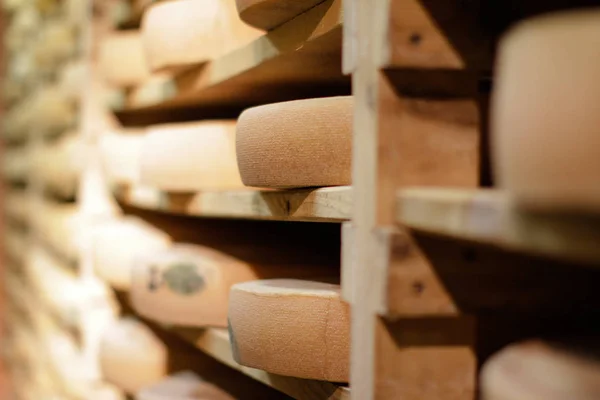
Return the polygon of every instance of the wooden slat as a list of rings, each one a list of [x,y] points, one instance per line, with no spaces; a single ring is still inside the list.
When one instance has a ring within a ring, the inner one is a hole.
[[[517,208],[506,193],[490,190],[423,189],[417,188],[400,191],[396,213],[398,222],[413,229],[483,244],[497,246],[511,250],[536,255],[553,257],[577,262],[598,264],[600,260],[600,217],[591,215],[570,215],[533,213]]]
[[[186,194],[174,194],[146,188],[117,188],[114,193],[121,203],[135,207],[191,216],[204,217],[240,218],[268,220],[281,220],[335,222],[340,222],[350,219],[352,207],[352,190],[350,186],[328,188],[279,191],[255,190],[251,189],[231,191],[208,191]]]
[[[224,329],[207,329],[203,330],[193,329],[174,329],[174,332],[199,349],[217,359],[222,363],[243,373],[296,399],[303,400],[314,400],[318,399],[339,400],[345,400],[350,399],[350,389],[326,382],[287,377],[268,373],[264,371],[256,369],[241,366],[234,361],[231,351],[228,332]]]
[[[342,23],[343,17],[342,0],[329,0],[262,36],[249,44],[218,59],[189,69],[173,77],[148,84],[161,87],[150,89],[142,87],[130,92],[124,108],[115,110],[123,123],[131,125],[179,119],[198,118],[202,116],[201,110],[194,113],[189,109],[207,108],[212,117],[227,108],[230,114],[250,106],[272,102],[319,96],[350,94],[350,79],[342,75],[341,68]],[[153,93],[153,97],[148,99],[148,93]]]

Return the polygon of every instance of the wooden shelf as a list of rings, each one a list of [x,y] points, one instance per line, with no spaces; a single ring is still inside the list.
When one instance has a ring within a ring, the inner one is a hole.
[[[496,190],[469,190],[416,188],[404,190],[399,193],[396,213],[398,222],[412,229],[472,242],[495,246],[514,251],[584,263],[593,263],[597,265],[600,260],[600,217],[589,215],[574,215],[533,213],[517,208],[506,194]]]
[[[350,399],[350,390],[346,387],[338,386],[332,383],[326,382],[302,379],[271,374],[261,370],[245,367],[238,364],[234,361],[231,351],[228,332],[224,329],[191,329],[175,328],[170,330],[172,331],[199,349],[215,358],[222,363],[247,375],[296,399],[303,400],[314,400],[318,399],[339,400],[343,400]]]
[[[270,190],[244,189],[233,191],[206,191],[194,193],[169,193],[147,188],[129,188],[119,187],[114,190],[117,200],[123,204],[134,207],[178,214],[201,217],[240,218],[250,219],[294,221],[339,222],[350,220],[352,211],[352,188],[345,186],[314,189],[290,190],[280,191]]]
[[[350,94],[350,79],[341,73],[342,26],[343,14],[341,0],[329,0],[271,31],[245,46],[220,58],[188,69],[170,78],[153,80],[147,85],[128,92],[124,106],[114,111],[124,125],[145,125],[153,123],[208,117],[214,118],[235,117],[242,109],[258,104],[312,97]]]

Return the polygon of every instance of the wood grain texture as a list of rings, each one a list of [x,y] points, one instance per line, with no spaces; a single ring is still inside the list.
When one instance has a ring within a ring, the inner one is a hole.
[[[308,379],[313,379],[337,382],[347,382],[349,370],[350,340],[349,334],[350,314],[349,305],[341,300],[339,285],[311,281],[297,280],[274,279],[248,282],[236,284],[231,288],[229,308],[229,329],[234,359],[242,365],[265,370],[274,373]]]
[[[236,129],[236,148],[237,162],[243,183],[247,186],[274,188],[318,187],[351,185],[352,133],[353,98],[349,96],[301,100],[266,105],[248,109],[240,115]]]
[[[228,331],[224,329],[207,329],[203,330],[193,329],[180,329],[173,329],[179,335],[199,349],[215,358],[224,364],[254,379],[278,390],[296,399],[303,400],[350,400],[350,390],[346,387],[338,386],[331,383],[311,380],[301,379],[273,374],[257,369],[245,367],[238,364],[233,358]]]
[[[189,194],[172,194],[152,189],[137,187],[129,188],[121,186],[115,188],[115,196],[120,202],[134,207],[170,213],[201,217],[238,218],[271,220],[338,222],[348,220],[350,216],[352,207],[352,189],[348,187],[342,187],[285,191],[248,190],[225,191],[205,191]]]
[[[236,0],[237,8],[241,19],[250,25],[266,30],[271,30],[290,20],[323,2],[325,0],[303,0],[299,1],[295,0]]]
[[[597,244],[600,239],[600,222],[595,216],[582,214],[539,213],[529,212],[516,206],[508,195],[499,191],[487,190],[478,191],[443,189],[409,189],[399,193],[397,208],[397,220],[410,228],[478,243],[492,245],[529,254],[558,258],[588,264],[597,264],[600,259],[600,251]]]
[[[146,124],[152,121],[169,120],[173,118],[198,118],[198,111],[191,112],[191,108],[207,107],[211,110],[211,118],[228,110],[232,116],[245,107],[273,102],[328,95],[350,94],[349,79],[341,74],[341,42],[343,18],[341,0],[329,0],[260,37],[243,47],[201,66],[194,67],[177,75],[163,84],[177,89],[158,91],[168,95],[144,107],[131,107],[131,100],[122,108],[116,109],[118,117],[126,124]],[[135,98],[137,91],[145,89],[141,87],[133,91],[129,98]]]

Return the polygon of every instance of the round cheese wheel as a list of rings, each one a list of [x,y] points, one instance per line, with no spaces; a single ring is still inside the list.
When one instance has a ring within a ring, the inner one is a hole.
[[[600,85],[597,73],[600,68],[600,53],[588,51],[597,45],[596,37],[600,34],[600,10],[592,9],[547,15],[523,22],[510,32],[501,42],[492,112],[492,125],[494,160],[499,186],[509,192],[521,205],[529,208],[600,212],[600,188],[598,184],[600,169]]]
[[[185,371],[172,376],[156,384],[141,390],[136,394],[136,400],[229,400],[234,400],[229,394],[216,386],[202,380],[193,373]]]
[[[199,122],[161,126],[150,128],[143,140],[141,154],[140,181],[144,185],[170,191],[188,192],[205,189],[225,189],[242,187],[237,166],[235,152],[235,121],[203,121]]]
[[[294,280],[266,280],[235,284],[230,291],[229,314],[229,326],[232,349],[235,360],[242,365],[267,371],[272,373],[310,379],[340,382],[347,382],[349,370],[350,314],[348,305],[341,300],[339,286],[325,283]]]
[[[237,8],[241,19],[248,24],[264,30],[270,30],[290,20],[320,3],[325,0],[305,0],[301,1],[291,0],[236,0]]]
[[[334,97],[284,102],[246,109],[238,119],[236,143],[238,164],[243,183],[248,186],[284,188],[347,185],[351,184],[353,102],[352,97]]]
[[[33,134],[50,135],[55,135],[63,133],[66,130],[73,127],[76,123],[77,117],[77,108],[75,99],[70,98],[60,86],[54,85],[45,87],[37,93],[33,100],[31,111],[32,116],[30,126],[29,126]]]
[[[41,24],[41,17],[37,8],[30,4],[23,4],[12,17],[5,36],[5,42],[9,51],[22,51],[38,30]]]
[[[70,203],[56,203],[48,201],[38,202],[31,203],[31,225],[43,243],[51,247],[53,251],[59,254],[67,260],[71,261],[76,260],[79,254],[79,232],[81,216],[77,205]]]
[[[168,235],[140,219],[134,218],[125,218],[108,222],[95,228],[92,241],[94,262],[94,267],[98,276],[117,289],[128,290],[131,285],[131,273],[134,259],[139,255],[169,247],[171,240]]]
[[[206,0],[201,2],[194,0],[175,0],[153,4],[145,13],[142,20],[142,32],[148,63],[153,71],[158,71],[183,67],[213,59],[244,45],[260,35],[262,32],[245,24],[239,19],[233,0]]]
[[[59,64],[75,53],[77,49],[77,35],[76,31],[72,25],[61,19],[48,21],[36,43],[34,51],[36,60],[40,68],[49,70],[57,68]]]
[[[61,196],[70,198],[74,196],[76,192],[78,182],[84,163],[80,136],[76,133],[71,133],[62,137],[51,144],[43,146],[32,158],[31,172],[31,176],[50,190]]]
[[[99,60],[100,70],[105,80],[110,84],[119,87],[128,87],[138,85],[150,78],[150,71],[147,64],[140,33],[136,31],[124,31],[112,34],[103,39],[100,49]]]
[[[151,330],[140,322],[130,319],[122,319],[106,330],[101,343],[100,362],[106,381],[116,386],[129,394],[134,394],[143,388],[158,382],[163,379],[167,371],[168,355],[167,348]]]
[[[133,185],[139,182],[140,156],[142,141],[145,133],[145,129],[122,129],[118,130],[107,131],[99,137],[99,147],[102,160],[102,166],[108,180],[111,184],[129,185]]]
[[[541,341],[530,341],[509,346],[495,355],[484,365],[481,376],[481,384],[483,397],[488,400],[519,400],[523,399],[534,400],[590,400],[600,398],[600,363],[591,359],[582,357],[551,346]]]

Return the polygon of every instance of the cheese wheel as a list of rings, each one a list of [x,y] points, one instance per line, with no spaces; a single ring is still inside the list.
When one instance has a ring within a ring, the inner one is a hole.
[[[21,51],[32,37],[33,37],[39,28],[41,23],[41,17],[37,8],[29,4],[25,4],[18,9],[11,20],[6,33],[5,42],[9,51]]]
[[[31,111],[32,116],[29,128],[33,134],[50,135],[62,134],[65,130],[73,127],[76,123],[77,117],[77,110],[76,101],[68,96],[58,85],[52,85],[41,89],[36,95],[33,100]]]
[[[79,254],[79,238],[81,218],[77,205],[70,203],[56,203],[48,201],[36,202],[31,204],[31,226],[35,230],[38,237],[55,252],[67,260],[71,261],[76,260]]]
[[[142,143],[141,157],[140,178],[142,184],[164,190],[171,191],[187,192],[205,189],[225,189],[242,187],[237,166],[235,152],[235,121],[203,121],[199,122],[161,126],[150,128]]]
[[[50,144],[44,146],[32,157],[31,176],[50,190],[61,196],[71,198],[75,195],[79,178],[84,164],[81,140],[80,136],[76,133],[70,133]]]
[[[39,67],[43,69],[49,70],[57,68],[59,64],[74,54],[77,48],[77,35],[73,26],[62,19],[57,19],[47,22],[42,32],[36,43],[34,51],[35,57]]]
[[[175,0],[153,4],[145,13],[142,20],[142,34],[148,62],[152,71],[158,71],[183,67],[203,62],[218,57],[246,44],[260,35],[260,31],[245,24],[240,20],[232,0],[205,0],[200,2],[195,0]]]
[[[4,152],[3,168],[5,180],[6,179],[11,182],[26,182],[28,179],[28,175],[30,167],[30,159],[28,155],[28,149],[24,146],[19,146],[6,149]]]
[[[600,33],[600,9],[591,9],[553,14],[532,19],[520,24],[503,39],[500,48],[492,113],[493,152],[499,186],[509,192],[523,206],[535,209],[561,209],[567,211],[581,211],[600,212],[600,189],[598,174],[600,170],[600,136],[597,129],[600,124],[600,80],[597,76],[600,65],[600,54],[589,50],[597,45],[597,38]]]
[[[139,182],[140,156],[142,142],[145,132],[143,129],[120,129],[105,132],[99,139],[99,147],[102,160],[102,166],[108,180],[111,184],[129,185],[133,185]]]
[[[305,0],[301,1],[293,0],[236,0],[237,8],[241,19],[248,24],[264,30],[270,30],[292,19],[322,2],[325,0]]]
[[[132,285],[130,293],[132,305],[140,315],[164,324],[203,327],[210,326],[227,327],[227,313],[229,290],[236,283],[277,276],[286,278],[293,277],[320,276],[324,274],[319,268],[303,265],[274,266],[250,264],[213,249],[195,245],[178,245],[169,249],[143,253],[134,264],[132,276]]]
[[[600,398],[600,363],[588,358],[582,357],[551,346],[541,341],[530,341],[509,346],[495,355],[484,365],[481,376],[481,384],[483,396],[486,400],[519,400],[523,399],[534,400],[590,400]]]
[[[347,382],[349,370],[350,314],[348,305],[341,300],[339,285],[295,280],[264,280],[237,284],[233,286],[230,293],[229,316],[230,339],[235,360],[242,365],[277,374],[309,379],[340,382]]]
[[[119,87],[129,87],[141,84],[151,77],[150,73],[145,56],[141,37],[139,32],[135,31],[123,31],[125,32],[114,33],[103,39],[100,49],[99,60],[100,70],[105,80],[110,84]]]
[[[139,255],[169,247],[171,240],[168,235],[139,219],[133,218],[126,218],[118,220],[111,221],[96,227],[93,236],[93,249],[94,267],[98,276],[117,289],[128,290],[131,285],[131,273],[134,259]]]
[[[87,63],[83,60],[77,60],[66,64],[60,73],[59,84],[62,91],[71,99],[76,101],[80,100],[84,89],[87,87]]]
[[[233,400],[234,398],[224,391],[212,384],[202,380],[193,373],[185,371],[172,376],[156,384],[141,390],[135,396],[136,400]]]
[[[102,339],[100,355],[100,362],[106,381],[116,386],[129,394],[134,394],[143,388],[158,382],[166,376],[168,359],[167,348],[153,332],[140,322],[130,319],[122,319],[107,329]]]
[[[238,120],[236,142],[238,164],[243,183],[248,186],[283,188],[347,185],[351,184],[353,104],[353,97],[333,97],[285,102],[261,106],[248,109],[242,113]]]

